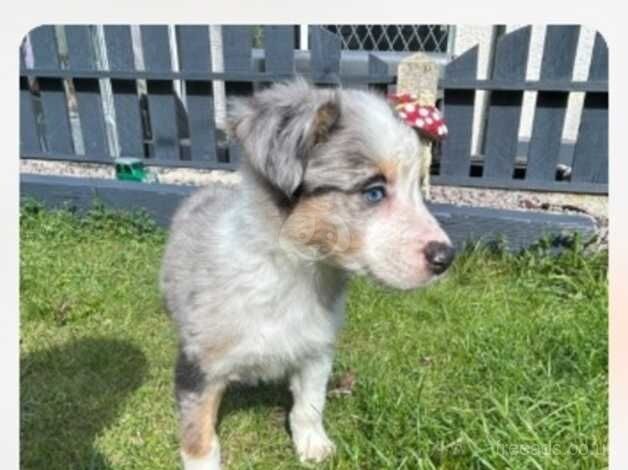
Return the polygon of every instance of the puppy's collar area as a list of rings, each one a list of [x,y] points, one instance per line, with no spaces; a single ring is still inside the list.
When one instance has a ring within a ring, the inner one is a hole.
[[[422,136],[430,140],[439,141],[445,138],[448,133],[448,129],[445,120],[439,110],[434,106],[420,104],[419,100],[417,96],[409,93],[401,93],[399,94],[392,94],[388,97],[398,114],[408,125],[417,129]]]

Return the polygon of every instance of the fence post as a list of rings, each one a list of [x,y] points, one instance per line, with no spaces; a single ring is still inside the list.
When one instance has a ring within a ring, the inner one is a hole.
[[[439,73],[439,66],[424,53],[416,53],[403,59],[398,66],[397,93],[410,93],[416,95],[421,105],[431,106],[435,106],[437,96]],[[432,143],[427,139],[420,137],[422,145],[420,159],[421,157],[420,186],[425,198],[429,198],[430,188],[429,183],[430,169],[432,158]]]

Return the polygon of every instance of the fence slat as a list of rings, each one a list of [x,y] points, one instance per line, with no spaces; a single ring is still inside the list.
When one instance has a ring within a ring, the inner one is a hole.
[[[440,175],[446,175],[469,176],[470,170],[471,143],[472,139],[475,94],[472,92],[457,90],[444,90],[444,106],[449,134],[442,144],[442,155],[440,165]]]
[[[495,50],[495,58],[493,72],[491,78],[496,80],[521,81],[525,81],[531,31],[531,27],[527,26],[505,35],[498,40]]]
[[[117,129],[121,156],[144,157],[144,152],[143,133],[139,102],[136,82],[132,80],[112,80],[112,87]]]
[[[270,72],[285,73],[289,74],[294,73],[294,57],[295,41],[294,26],[264,26],[264,33],[265,65],[265,72]]]
[[[596,33],[589,73],[589,80],[594,81],[608,81],[608,48],[606,42],[600,33]]]
[[[514,164],[518,143],[518,134],[523,92],[516,92],[500,91],[492,93],[490,100],[486,133],[486,154],[483,175],[494,178],[513,178]]]
[[[176,98],[174,93],[173,82],[169,80],[147,80],[148,104],[153,142],[153,152],[156,159],[179,159],[179,146],[176,116],[177,112]],[[167,25],[149,25],[140,27],[141,33],[145,69],[151,71],[171,71],[172,67],[168,29]]]
[[[88,159],[91,157],[110,155],[107,142],[104,115],[100,90],[100,86],[98,80],[88,79],[78,79],[74,81],[78,104],[78,110],[85,153]]]
[[[66,96],[62,80],[51,78],[39,79],[40,93],[44,119],[46,143],[49,151],[64,154],[73,154],[74,152],[69,119]]]
[[[104,31],[108,63],[111,71],[131,71],[135,70],[135,66],[132,42],[131,30],[129,26],[116,25],[114,26],[104,26]]]
[[[224,64],[224,70],[232,72],[251,72],[252,58],[251,54],[252,46],[252,32],[250,26],[242,25],[224,25],[222,29]]]
[[[32,95],[29,88],[27,79],[21,76],[20,81],[20,151],[26,153],[39,153],[41,148],[33,106]]]
[[[153,141],[153,149],[155,158],[160,159],[179,159],[179,147],[177,123],[175,116],[177,116],[177,108],[174,94],[172,81],[152,80],[147,82],[148,94],[148,103]]]
[[[532,134],[527,158],[526,179],[533,180],[554,180],[561,149],[561,139],[569,95],[568,91],[562,92],[538,91]],[[572,78],[580,28],[576,26],[548,26],[545,41],[540,74],[540,82],[562,80],[568,80]]]
[[[389,68],[387,63],[376,56],[376,55],[369,53],[368,58],[368,73],[369,77],[378,78],[387,77],[389,72]]]
[[[74,150],[68,112],[66,96],[62,80],[55,78],[38,78],[40,91],[41,103],[44,117],[45,139],[48,151],[68,155],[74,154]],[[33,49],[34,63],[35,67],[54,69],[60,69],[60,64],[58,53],[58,49],[55,32],[53,26],[41,26],[31,31],[30,35]]]
[[[172,65],[170,51],[170,45],[168,31],[168,26],[164,25],[144,25],[140,26],[144,63],[145,69],[149,71],[172,71]]]
[[[571,79],[572,77],[576,53],[580,30],[580,26],[567,26],[549,25],[547,29],[541,66],[540,75],[541,81],[548,80]]]
[[[250,73],[252,69],[252,31],[250,26],[234,25],[222,26],[222,32],[224,63],[224,72],[237,72]],[[253,91],[253,83],[244,81],[246,82],[225,82],[227,96],[244,95],[250,95]],[[229,142],[226,153],[228,159],[228,163],[237,167],[242,150],[237,142]]]
[[[68,50],[69,66],[71,70],[93,70],[96,68],[91,53],[90,46],[92,43],[91,35],[88,26],[83,25],[79,26],[64,26]]]
[[[470,162],[474,104],[475,100],[475,90],[454,90],[444,89],[444,105],[443,110],[446,117],[449,133],[442,145],[442,154],[440,166],[440,175],[470,176]],[[445,70],[445,78],[450,79],[474,78],[477,76],[478,46],[475,46],[450,63]]]
[[[376,80],[380,78],[387,77],[389,76],[389,68],[387,63],[379,58],[373,54],[368,54],[368,75],[370,79]],[[385,84],[372,84],[368,85],[368,88],[376,90],[386,94],[388,91],[388,85],[384,83]]]
[[[217,161],[214,115],[214,108],[212,90],[212,85],[208,82],[186,82],[186,96],[188,108],[188,113],[192,159],[195,160]]]
[[[489,100],[488,118],[486,128],[486,154],[484,162],[483,176],[511,179],[513,175],[514,165],[518,142],[518,135],[523,96],[523,91],[492,91]],[[531,27],[526,27],[503,36],[497,43],[495,51],[495,63],[491,79],[521,81],[525,79],[528,55]]]
[[[20,70],[26,69],[25,53],[26,55],[25,46],[26,37],[24,37],[23,40],[20,45],[19,50]]]
[[[193,72],[206,72],[210,71],[211,57],[211,52],[209,34],[209,29],[207,26],[192,25],[188,26],[176,26],[176,30],[179,64],[180,71]]]
[[[34,67],[49,69],[60,69],[60,64],[58,54],[58,48],[55,34],[54,27],[49,25],[44,25],[33,29],[29,34],[32,46],[33,54]]]
[[[560,92],[539,92],[537,96],[537,102],[527,160],[526,179],[531,180],[554,180],[556,176],[557,165],[561,149],[561,140],[569,93]]]
[[[446,66],[444,76],[445,80],[474,79],[478,78],[477,77],[478,51],[479,49],[477,45],[467,51],[451,62]]]
[[[105,126],[105,122],[99,83],[97,79],[83,79],[77,78],[73,80],[76,95],[79,118],[85,153],[87,159],[101,157],[109,155]],[[80,26],[64,26],[68,49],[69,67],[73,70],[96,70],[95,60],[91,55],[92,37],[88,26],[82,25]]]
[[[186,97],[192,161],[216,161],[216,151],[214,113],[213,92],[210,81],[200,82],[186,81]],[[210,72],[211,52],[208,26],[195,26],[177,26],[176,29],[180,69],[185,72]]]
[[[311,56],[310,63],[312,77],[313,81],[324,80],[336,81],[340,84],[341,39],[339,35],[330,32],[319,26],[310,26],[309,32],[310,36],[310,52]]]
[[[608,93],[588,93],[585,99],[579,131],[574,153],[574,160],[571,179],[577,182],[585,182],[608,183]]]
[[[608,184],[608,93],[587,93],[584,104],[578,136],[574,152],[574,161],[572,171],[572,180],[578,182],[592,182]],[[608,81],[608,47],[602,35],[597,33],[595,38],[592,59],[589,71],[589,80],[598,81]]]

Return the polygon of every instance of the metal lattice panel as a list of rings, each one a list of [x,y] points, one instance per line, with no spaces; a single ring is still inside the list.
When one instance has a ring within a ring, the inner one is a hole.
[[[413,52],[424,52],[447,53],[450,35],[450,27],[445,25],[324,25],[324,28],[339,35],[342,39],[342,48],[349,50],[382,51]]]

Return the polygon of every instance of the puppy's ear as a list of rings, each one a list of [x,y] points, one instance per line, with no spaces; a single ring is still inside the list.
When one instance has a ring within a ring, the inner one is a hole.
[[[247,99],[242,99],[232,102],[228,123],[228,130],[231,136],[241,143],[252,167],[275,187],[291,198],[302,182],[309,154],[316,145],[328,139],[340,117],[340,105],[337,93],[333,90],[317,90],[312,88],[303,81],[286,84],[276,85]]]

